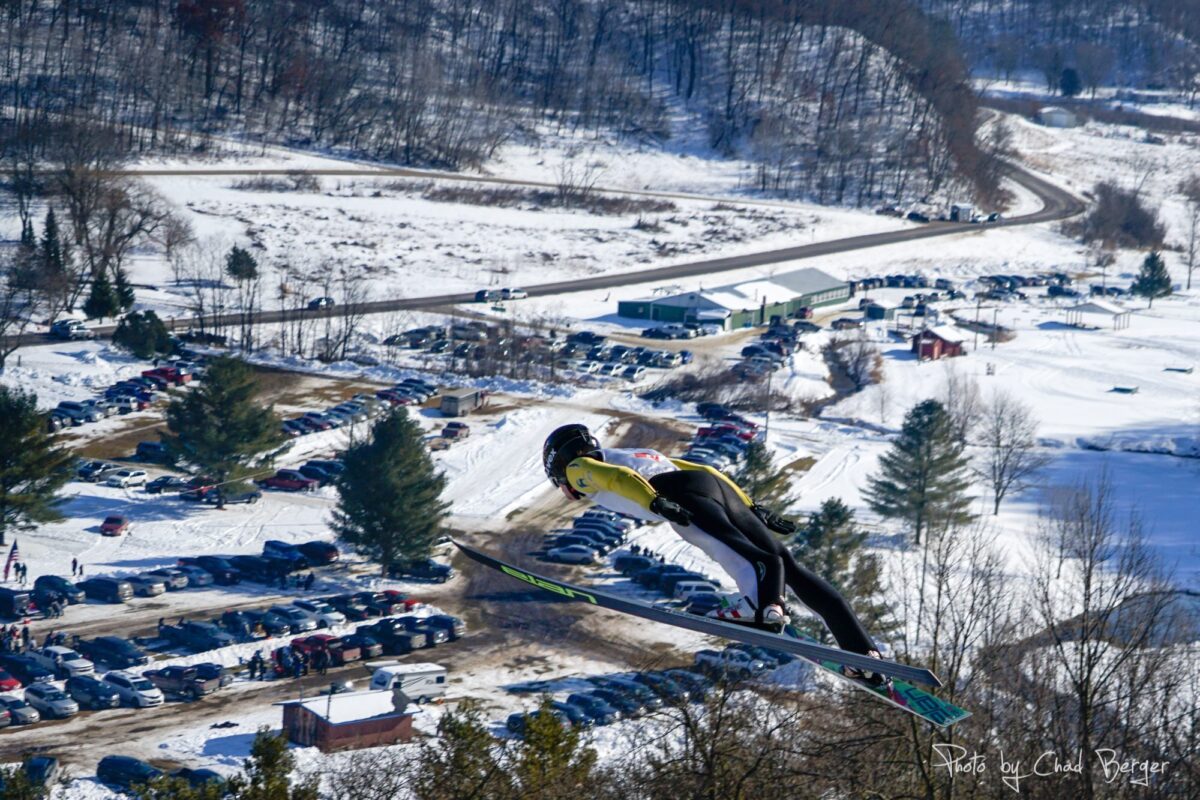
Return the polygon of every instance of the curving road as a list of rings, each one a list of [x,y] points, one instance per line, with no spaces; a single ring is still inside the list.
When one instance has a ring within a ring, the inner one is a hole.
[[[1006,169],[1007,176],[1039,198],[1043,207],[1035,212],[982,225],[944,222],[935,222],[900,230],[868,234],[755,253],[687,262],[636,272],[623,272],[522,287],[532,296],[546,296],[650,282],[665,281],[824,256],[928,238],[976,232],[998,227],[1011,227],[1063,220],[1083,212],[1085,204],[1074,195],[1010,163]],[[246,176],[307,174],[376,177],[383,176],[414,177],[547,188],[555,188],[552,183],[427,172],[403,169],[328,169],[300,170],[128,170],[121,173],[132,176],[197,175]],[[356,313],[370,314],[433,308],[475,301],[473,292],[380,300],[364,303],[355,309]],[[338,316],[346,312],[344,308],[314,310],[265,310],[254,315],[252,324],[268,324],[294,320],[301,314],[315,318]],[[696,199],[697,195],[630,190],[598,189],[602,193]],[[205,327],[237,326],[243,320],[240,312],[206,317]],[[116,325],[92,328],[99,338],[110,336]],[[22,345],[46,341],[47,336],[36,334],[23,337]],[[742,204],[781,205],[762,201],[737,201]]]

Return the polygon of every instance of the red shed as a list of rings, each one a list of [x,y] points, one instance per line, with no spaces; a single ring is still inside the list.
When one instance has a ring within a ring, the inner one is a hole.
[[[912,342],[912,350],[920,360],[934,360],[944,357],[952,357],[964,355],[964,345],[966,338],[961,331],[953,327],[943,325],[927,328],[914,336]]]
[[[391,691],[365,691],[359,692],[319,696],[305,700],[288,701],[276,704],[283,706],[283,729],[292,743],[302,746],[315,746],[323,752],[370,747],[409,742],[413,735],[412,714],[397,709]]]

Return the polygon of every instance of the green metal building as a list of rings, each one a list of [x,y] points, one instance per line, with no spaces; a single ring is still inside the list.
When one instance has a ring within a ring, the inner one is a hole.
[[[813,267],[773,276],[766,280],[751,281],[695,291],[619,302],[617,315],[628,318],[667,323],[693,322],[719,325],[728,330],[768,323],[773,316],[788,316],[805,307],[811,308],[846,301],[852,294],[850,284]]]

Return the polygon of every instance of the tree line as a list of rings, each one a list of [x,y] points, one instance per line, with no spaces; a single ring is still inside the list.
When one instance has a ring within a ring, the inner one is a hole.
[[[205,150],[209,134],[235,133],[253,140],[334,149],[384,161],[452,168],[478,167],[512,136],[550,130],[658,142],[671,136],[671,117],[682,108],[702,127],[705,143],[721,152],[745,154],[758,164],[756,180],[764,190],[854,204],[922,195],[957,184],[988,194],[996,189],[992,166],[975,145],[975,104],[953,31],[903,0],[795,4],[781,0],[508,0],[480,5],[463,0],[349,0],[320,4],[283,0],[150,0],[135,4],[104,0],[57,3],[9,2],[0,29],[0,106],[12,110],[0,122],[0,139],[37,149],[52,128],[87,121],[127,154]]]

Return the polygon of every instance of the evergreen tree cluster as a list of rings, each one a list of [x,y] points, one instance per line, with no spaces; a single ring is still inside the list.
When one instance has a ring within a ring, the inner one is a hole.
[[[171,337],[164,324],[154,311],[149,310],[142,312],[133,312],[121,318],[113,335],[113,343],[128,350],[138,358],[149,359],[156,355],[169,353],[172,348]]]
[[[169,433],[163,435],[162,440],[174,462],[219,484],[236,484],[266,469],[271,461],[271,450],[283,441],[279,418],[270,407],[264,407],[257,401],[258,385],[252,370],[244,361],[229,357],[212,359],[207,368],[204,381],[196,388],[172,400],[166,412]]]
[[[345,467],[337,482],[339,501],[334,511],[332,526],[342,540],[351,545],[358,553],[379,563],[384,571],[407,560],[427,557],[440,532],[449,506],[441,497],[445,484],[445,477],[435,469],[424,442],[421,428],[401,406],[375,423],[366,439],[351,446],[341,458]]]

